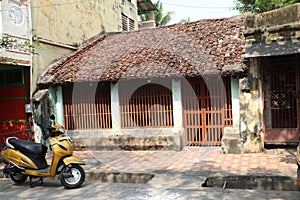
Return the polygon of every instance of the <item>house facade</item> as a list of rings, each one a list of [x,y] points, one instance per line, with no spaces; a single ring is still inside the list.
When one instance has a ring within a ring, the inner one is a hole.
[[[4,0],[0,2],[1,11],[0,24],[0,33],[2,37],[2,43],[7,43],[7,46],[1,48],[0,61],[0,109],[1,113],[0,120],[0,148],[5,142],[5,137],[13,135],[17,136],[23,139],[27,138],[27,134],[26,129],[29,128],[26,122],[28,118],[26,111],[30,104],[30,74],[32,69],[31,66],[31,51],[29,47],[23,44],[31,44],[31,21],[30,8],[27,1],[21,0]]]

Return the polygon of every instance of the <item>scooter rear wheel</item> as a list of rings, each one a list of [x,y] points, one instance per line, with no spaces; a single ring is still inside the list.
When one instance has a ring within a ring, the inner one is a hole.
[[[71,189],[79,187],[84,181],[85,179],[85,173],[82,167],[78,165],[74,165],[70,168],[66,167],[65,168],[60,175],[60,179],[61,183],[66,187],[64,188]]]
[[[25,182],[27,180],[28,176],[26,175],[21,174],[17,173],[13,174],[10,174],[10,179],[17,184],[21,184]]]

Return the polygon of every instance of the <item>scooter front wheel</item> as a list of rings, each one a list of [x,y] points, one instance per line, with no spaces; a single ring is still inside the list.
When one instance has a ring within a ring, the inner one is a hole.
[[[82,167],[78,165],[73,165],[73,166],[69,168],[70,167],[65,167],[61,174],[60,175],[60,179],[61,183],[66,187],[64,188],[71,189],[79,187],[84,181],[85,179],[85,173]]]

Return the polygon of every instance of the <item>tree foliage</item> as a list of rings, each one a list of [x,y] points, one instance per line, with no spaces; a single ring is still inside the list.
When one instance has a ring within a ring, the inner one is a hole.
[[[160,26],[167,25],[171,20],[171,15],[175,13],[173,12],[167,12],[165,15],[163,12],[163,7],[162,3],[158,0],[154,5],[156,6],[157,10],[154,14],[155,16],[155,20],[156,26]],[[142,14],[141,17],[142,21],[146,21],[150,20],[150,14],[148,13],[144,14]]]
[[[300,0],[235,0],[235,9],[242,13],[248,12],[255,13],[261,13],[279,8],[289,5],[293,4],[298,3],[300,2]]]

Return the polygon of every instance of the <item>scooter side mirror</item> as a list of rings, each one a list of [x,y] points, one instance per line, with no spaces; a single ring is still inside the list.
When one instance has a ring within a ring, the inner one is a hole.
[[[55,118],[54,114],[51,114],[50,117],[51,120],[55,120]]]

